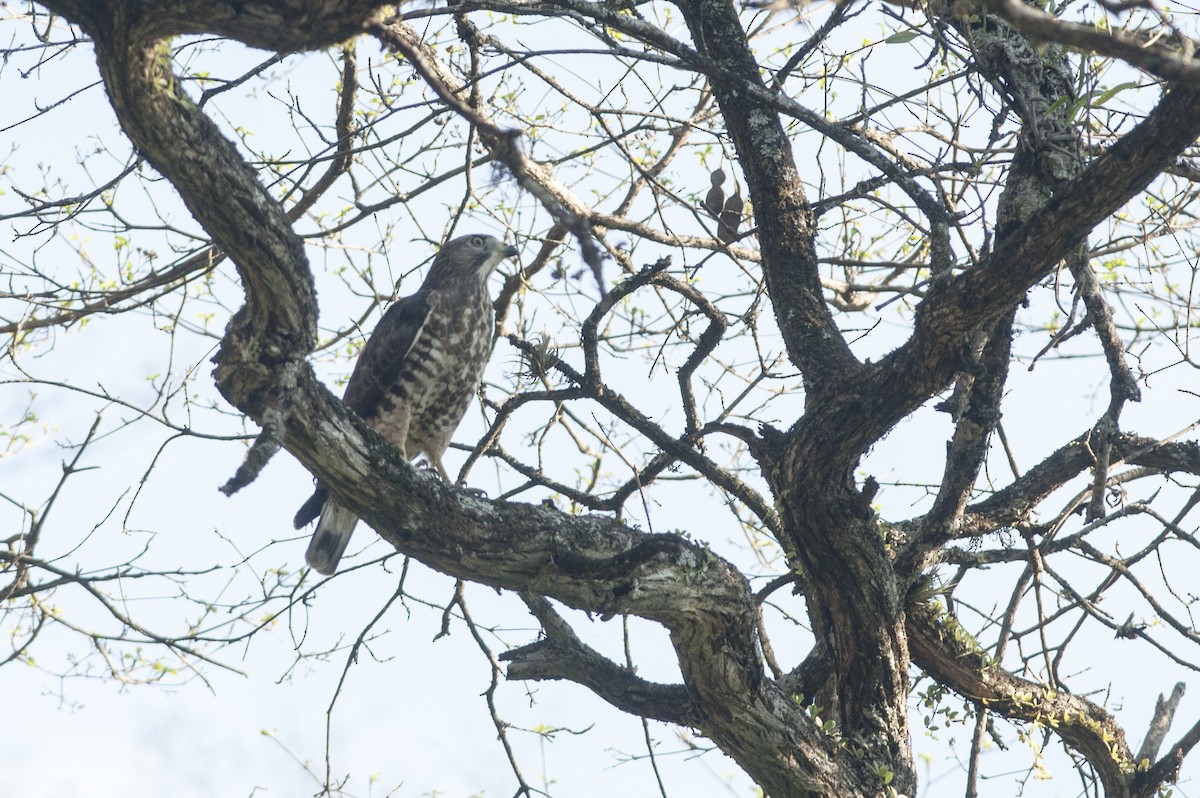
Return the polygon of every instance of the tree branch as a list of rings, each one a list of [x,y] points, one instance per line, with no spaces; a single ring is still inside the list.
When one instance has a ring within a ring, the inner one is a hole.
[[[1089,429],[1027,471],[1018,479],[984,499],[968,506],[961,536],[971,536],[1027,523],[1033,508],[1052,493],[1091,466],[1093,461],[1086,442],[1091,433]],[[1179,472],[1200,475],[1200,444],[1194,441],[1166,442],[1127,433],[1120,433],[1113,440],[1110,468],[1122,463],[1158,469],[1166,473]]]
[[[192,0],[182,3],[171,0],[144,0],[135,4],[122,0],[39,0],[40,4],[82,26],[96,41],[112,33],[133,34],[142,41],[164,40],[182,34],[216,34],[265,50],[287,52],[321,49],[345,41],[362,32],[394,4],[386,0],[307,0],[299,8],[295,0]]]
[[[588,688],[618,709],[642,717],[685,726],[697,726],[699,717],[683,685],[656,684],[637,677],[634,672],[609,660],[582,642],[570,627],[543,597],[527,593],[524,598],[531,611],[541,622],[545,635],[542,640],[500,654],[498,660],[510,662],[507,674],[509,679],[534,680],[569,680]]]
[[[464,87],[441,63],[411,25],[403,20],[393,19],[384,24],[373,25],[370,32],[389,46],[403,53],[443,102],[477,129],[481,140],[496,160],[506,165],[521,187],[537,198],[546,210],[575,236],[585,260],[603,291],[602,264],[600,250],[587,223],[588,210],[571,192],[556,179],[550,169],[528,157],[519,147],[520,131],[502,129],[480,108],[472,106],[468,100],[459,96]]]
[[[1148,760],[1156,757],[1169,730],[1176,711],[1186,689],[1185,683],[1179,681],[1174,687],[1169,698],[1159,695],[1149,729],[1137,754],[1137,761]]]
[[[302,360],[314,341],[316,309],[312,278],[300,241],[278,203],[272,200],[232,145],[178,87],[164,42],[149,38],[117,12],[103,20],[96,47],[102,74],[123,128],[153,166],[170,180],[191,212],[238,267],[247,303],[234,317],[223,340],[215,376],[220,389],[233,405],[263,424],[286,395],[286,410],[271,424],[283,430],[282,442],[334,495],[400,551],[459,579],[552,597],[569,606],[604,615],[627,613],[658,622],[669,629],[689,697],[701,709],[697,725],[773,794],[842,793],[867,777],[865,767],[841,755],[833,741],[763,675],[756,639],[757,608],[746,580],[736,568],[704,547],[675,535],[645,535],[607,517],[567,515],[547,506],[483,501],[457,492],[413,468],[400,452],[332,396]]]
[[[701,57],[720,75],[711,84],[738,155],[755,211],[763,268],[773,307],[790,359],[804,375],[807,405],[813,404],[861,367],[842,336],[821,293],[815,245],[816,233],[815,220],[794,160],[790,141],[771,102],[775,96],[766,88],[734,7],[729,2],[687,2],[678,4]],[[743,86],[753,87],[754,93],[742,91]]]
[[[1164,38],[1155,33],[1128,32],[1109,26],[1103,29],[1090,25],[1062,20],[1039,9],[1014,0],[986,0],[986,5],[996,14],[1030,37],[1038,40],[1058,42],[1079,50],[1121,60],[1165,80],[1200,87],[1200,62],[1194,58],[1196,44],[1192,39]]]
[[[907,627],[913,662],[955,692],[1006,717],[1046,723],[1067,744],[1081,753],[1096,770],[1108,798],[1128,797],[1131,779],[1136,763],[1126,742],[1123,730],[1106,710],[1081,697],[1051,690],[1040,684],[1017,677],[992,662],[950,614],[938,615],[929,604],[909,605]]]

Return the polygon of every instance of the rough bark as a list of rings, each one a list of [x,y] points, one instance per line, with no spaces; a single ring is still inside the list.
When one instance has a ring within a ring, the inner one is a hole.
[[[811,404],[834,392],[841,379],[851,376],[859,366],[838,330],[821,292],[815,246],[815,218],[804,190],[792,152],[792,146],[777,112],[743,91],[747,86],[767,93],[734,6],[722,0],[701,0],[679,4],[700,55],[721,78],[713,81],[713,89],[739,157],[759,224],[758,234],[765,273],[777,319],[793,363],[800,367],[806,381],[806,401]]]
[[[123,129],[150,164],[171,181],[193,214],[236,265],[248,300],[230,324],[217,357],[216,383],[229,401],[267,428],[338,497],[398,549],[445,573],[501,588],[544,595],[576,608],[604,615],[630,614],[661,622],[671,633],[698,728],[730,754],[774,796],[851,793],[861,777],[836,755],[837,746],[787,695],[765,680],[756,647],[756,610],[748,585],[737,570],[701,546],[674,535],[646,535],[603,517],[574,517],[546,506],[483,501],[454,492],[411,467],[392,446],[354,417],[316,379],[303,359],[313,344],[317,309],[311,275],[300,239],[233,146],[179,88],[171,72],[159,25],[147,26],[120,4],[106,18],[95,9],[73,16],[95,40],[100,71]]]
[[[280,50],[320,48],[368,28],[420,54],[414,29],[380,23],[377,2],[105,3],[55,0],[44,4],[81,25],[93,40],[104,83],[124,131],[151,165],[169,180],[223,253],[233,260],[247,297],[222,341],[214,378],[226,399],[264,427],[255,463],[282,445],[395,548],[449,575],[523,593],[548,633],[545,640],[508,653],[513,678],[571,679],[628,712],[695,726],[735,759],[772,797],[878,795],[885,787],[910,796],[917,789],[907,716],[909,658],[956,692],[1011,718],[1048,718],[1062,738],[1096,767],[1109,796],[1144,794],[1177,771],[1179,745],[1139,777],[1120,729],[1106,712],[1086,700],[1031,685],[991,663],[954,631],[953,620],[905,599],[912,582],[949,541],[1025,519],[1032,504],[1094,462],[1079,440],[986,501],[967,505],[1005,380],[1013,310],[1027,291],[1079,247],[1093,227],[1141,190],[1200,135],[1200,89],[1172,88],[1144,122],[1085,168],[1041,181],[1037,212],[1012,211],[984,264],[956,272],[943,262],[917,312],[912,340],[878,363],[860,363],[852,354],[821,294],[815,247],[815,221],[780,116],[787,107],[766,88],[733,4],[720,0],[679,3],[742,164],[755,214],[769,296],[790,355],[806,381],[806,412],[785,433],[767,429],[755,449],[777,502],[780,539],[801,578],[818,646],[809,665],[778,681],[766,676],[760,657],[755,599],[740,571],[704,547],[677,535],[645,534],[609,517],[565,515],[551,507],[480,499],[457,493],[416,470],[318,383],[305,360],[315,340],[317,307],[310,267],[290,221],[234,147],[177,85],[164,38],[205,31]],[[914,542],[896,553],[871,508],[872,488],[855,485],[854,471],[869,446],[956,379],[962,379],[962,405],[943,490],[926,526],[914,524]],[[630,614],[662,624],[669,632],[683,677],[682,685],[651,684],[605,660],[574,637],[546,599],[603,616]],[[1113,457],[1200,473],[1195,448],[1157,446],[1113,431],[1107,442]],[[817,727],[787,688],[814,685],[838,722],[836,735]],[[924,198],[934,250],[945,255],[944,217]],[[598,391],[591,368],[582,373],[561,368],[579,389]],[[542,166],[528,163],[525,177],[537,183]],[[665,51],[689,60],[687,50],[663,43]]]

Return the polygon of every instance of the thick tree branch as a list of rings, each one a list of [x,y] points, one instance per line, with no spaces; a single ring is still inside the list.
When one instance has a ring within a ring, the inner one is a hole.
[[[307,0],[299,4],[293,0],[190,0],[184,3],[167,0],[39,0],[40,4],[85,28],[94,39],[105,38],[105,33],[132,34],[143,42],[168,39],[181,34],[217,34],[261,49],[284,52],[314,50],[340,43],[362,32],[395,3],[384,0]]]
[[[688,693],[697,711],[697,724],[774,796],[844,793],[870,776],[864,766],[842,755],[810,718],[763,676],[756,640],[757,607],[742,573],[706,548],[674,535],[645,535],[605,517],[573,517],[546,506],[481,501],[456,492],[412,468],[401,454],[328,392],[302,360],[313,344],[316,310],[312,279],[302,246],[280,206],[268,196],[233,146],[177,86],[166,48],[115,13],[103,23],[96,50],[102,74],[123,128],[149,161],[172,182],[191,211],[237,266],[247,300],[226,331],[215,374],[221,392],[240,410],[283,433],[278,437],[337,497],[401,551],[453,576],[507,589],[551,596],[566,605],[605,615],[628,613],[661,623],[670,631]],[[285,395],[287,411],[274,418]]]
[[[1200,721],[1196,721],[1172,748],[1149,769],[1135,776],[1133,794],[1137,798],[1152,798],[1152,796],[1161,795],[1161,787],[1176,781],[1185,756],[1200,742]]]
[[[1062,52],[1050,51],[1038,57],[1030,43],[1006,27],[981,21],[969,29],[981,67],[1001,89],[1019,100],[1014,104],[1020,118],[1022,146],[1016,152],[998,203],[996,226],[999,244],[1042,209],[1046,201],[1066,180],[1077,175],[1082,163],[1079,135],[1068,116],[1072,98],[1071,68]],[[932,507],[920,524],[920,530],[896,564],[902,579],[917,578],[940,547],[956,536],[966,506],[987,453],[990,437],[1000,420],[1000,405],[1007,381],[1016,308],[1015,302],[995,321],[977,329],[962,343],[964,366],[947,409],[956,421],[954,437],[949,445],[942,481]],[[970,25],[956,16],[948,22],[962,26]]]
[[[510,679],[535,680],[568,680],[586,687],[617,708],[638,716],[686,726],[698,726],[698,716],[683,685],[658,684],[641,679],[634,671],[620,666],[604,657],[581,641],[571,628],[553,609],[547,600],[537,595],[525,595],[525,601],[542,625],[545,636],[542,640],[500,654],[498,660],[510,663],[507,674]]]
[[[990,661],[951,615],[938,615],[930,605],[909,606],[907,627],[913,662],[955,692],[1009,718],[1045,723],[1070,746],[1081,753],[1096,770],[1108,798],[1128,797],[1136,764],[1121,728],[1107,711],[1084,698],[1048,689],[1043,685],[1017,677]]]
[[[678,3],[700,55],[722,76],[711,85],[738,155],[755,210],[763,268],[776,317],[791,360],[804,375],[808,405],[819,401],[859,367],[823,299],[817,268],[815,220],[792,154],[792,146],[770,101],[774,96],[765,86],[733,5],[727,2],[686,2]],[[754,87],[754,94],[742,91],[742,86]]]
[[[1157,30],[1148,33],[1120,30],[1111,24],[1103,28],[1062,20],[1035,7],[1015,0],[985,0],[987,6],[996,14],[1033,39],[1060,43],[1082,51],[1121,60],[1165,80],[1200,87],[1200,62],[1194,56],[1197,43],[1189,39],[1179,40],[1175,37],[1162,37]]]
[[[1049,495],[1092,466],[1093,462],[1087,443],[1090,429],[1056,451],[1008,485],[984,499],[969,506],[962,528],[962,537],[984,534],[1003,528],[1027,524],[1034,508]],[[1122,463],[1152,468],[1168,473],[1176,472],[1200,475],[1200,444],[1194,441],[1178,442],[1163,442],[1137,435],[1122,433],[1113,438],[1110,468]]]
[[[252,480],[279,446],[288,408],[285,400],[296,396],[297,370],[315,340],[317,310],[312,277],[301,240],[295,235],[282,208],[259,183],[256,175],[212,122],[181,89],[172,71],[170,50],[163,41],[146,36],[146,20],[125,3],[114,3],[110,19],[94,19],[93,37],[101,75],[122,128],[149,163],[172,182],[191,213],[209,233],[215,245],[234,260],[247,291],[247,303],[229,324],[220,357],[233,353],[259,365],[280,367],[281,384],[249,400],[264,428],[236,477],[225,486],[230,493]],[[296,298],[288,303],[274,301],[282,294]]]
[[[852,384],[843,384],[844,397],[855,396],[852,400],[812,408],[825,417],[803,419],[799,423],[843,431],[822,455],[851,467],[858,457],[903,418],[945,387],[964,366],[963,353],[967,334],[1020,302],[1029,288],[1045,277],[1085,239],[1089,231],[1138,193],[1200,135],[1200,89],[1178,87],[1169,91],[1147,118],[1054,194],[1038,213],[1003,238],[981,266],[933,281],[917,310],[914,333],[907,343],[857,376]],[[799,426],[792,433],[801,437]]]
[[[1104,297],[1090,263],[1081,249],[1067,257],[1067,262],[1087,310],[1086,322],[1096,331],[1110,370],[1110,400],[1108,408],[1094,427],[1088,441],[1093,458],[1093,490],[1087,509],[1087,520],[1095,520],[1105,516],[1105,501],[1112,449],[1112,439],[1119,430],[1119,421],[1122,409],[1127,401],[1141,401],[1140,389],[1126,361],[1124,347],[1115,326],[1111,309]]]
[[[1025,292],[1053,269],[1100,223],[1140,192],[1200,136],[1200,89],[1180,86],[1172,88],[1146,118],[1057,192],[1021,229],[996,248],[982,268],[971,269],[960,276],[933,284],[918,312],[915,341],[894,356],[897,363],[911,359],[918,348],[964,333],[1022,298]]]
[[[902,579],[911,579],[923,572],[929,563],[927,557],[957,535],[962,523],[964,512],[987,454],[992,433],[1000,420],[1000,405],[1007,379],[1013,332],[1014,309],[1012,313],[999,319],[992,328],[981,334],[986,336],[974,373],[960,374],[961,404],[950,409],[956,420],[954,435],[948,445],[946,462],[939,491],[930,510],[919,522],[919,532],[896,560],[896,570]],[[960,397],[957,389],[951,403]]]
[[[1138,761],[1156,758],[1169,730],[1175,714],[1186,690],[1185,682],[1177,682],[1169,698],[1165,698],[1161,693],[1158,697],[1149,729],[1137,754]]]
[[[775,795],[843,794],[863,777],[856,762],[837,755],[832,742],[763,674],[756,647],[756,607],[744,578],[735,568],[703,547],[674,535],[644,535],[612,519],[596,516],[568,516],[549,506],[483,501],[451,489],[411,467],[395,449],[357,419],[309,376],[301,385],[305,394],[290,417],[286,445],[324,484],[398,550],[450,575],[492,586],[551,597],[571,607],[607,616],[629,614],[662,623],[670,632],[686,687],[697,715],[696,724]],[[227,382],[235,382],[240,375],[228,374]],[[803,737],[803,745],[785,742]]]

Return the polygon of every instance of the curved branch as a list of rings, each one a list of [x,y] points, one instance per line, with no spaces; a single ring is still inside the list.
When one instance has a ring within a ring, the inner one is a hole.
[[[733,565],[679,535],[646,535],[608,517],[567,515],[547,506],[485,501],[457,492],[413,468],[401,453],[333,397],[303,360],[315,338],[316,305],[312,277],[301,242],[278,203],[272,200],[233,146],[178,87],[164,42],[148,37],[118,11],[101,21],[99,10],[87,17],[104,35],[94,37],[101,71],[123,128],[153,166],[170,180],[191,212],[238,267],[247,303],[234,317],[223,340],[215,376],[219,389],[233,405],[262,424],[270,423],[283,443],[328,489],[400,551],[452,576],[502,588],[545,595],[569,606],[604,615],[628,613],[661,623],[669,630],[690,700],[699,708],[696,724],[772,794],[849,794],[872,777],[866,767],[851,758],[764,675],[756,644],[757,607],[745,578]]]
[[[983,500],[968,506],[960,536],[965,537],[986,533],[1002,528],[1027,523],[1033,509],[1049,495],[1093,465],[1093,457],[1087,444],[1090,429],[1051,454],[1012,483]],[[1194,441],[1166,442],[1122,432],[1113,439],[1110,468],[1123,463],[1157,469],[1166,473],[1180,472],[1200,475],[1200,444]]]
[[[99,69],[121,127],[149,163],[170,181],[191,213],[210,235],[215,245],[234,260],[247,294],[247,303],[230,322],[216,361],[245,359],[259,367],[280,366],[284,381],[253,397],[239,397],[265,427],[235,478],[226,487],[231,491],[251,480],[281,444],[281,435],[301,363],[315,342],[317,309],[313,279],[301,241],[280,204],[270,196],[233,145],[182,90],[172,70],[170,50],[165,41],[147,36],[144,19],[118,3],[108,19],[97,19],[98,9],[79,17],[94,39]],[[277,301],[284,295],[292,301]]]
[[[674,534],[644,534],[608,517],[567,515],[550,506],[480,499],[449,488],[430,475],[414,469],[395,448],[344,407],[307,370],[299,384],[302,394],[289,418],[285,445],[327,488],[399,551],[449,575],[499,588],[550,597],[568,606],[607,617],[625,613],[660,623],[669,630],[690,700],[697,709],[696,724],[773,794],[847,794],[848,785],[862,782],[856,761],[837,754],[835,745],[763,672],[757,649],[755,600],[743,575],[732,565],[700,545]],[[238,382],[258,374],[248,369],[237,374],[223,367],[223,388],[236,399]]]
[[[1122,60],[1160,78],[1200,87],[1200,63],[1194,56],[1197,43],[1190,39],[1182,39],[1177,47],[1157,32],[1152,33],[1128,32],[1108,26],[1102,29],[1091,25],[1062,20],[1039,9],[1014,0],[986,0],[986,6],[1023,33],[1037,40],[1057,42],[1087,52]]]
[[[309,0],[299,5],[293,0],[241,0],[235,3],[224,0],[192,0],[182,3],[171,0],[144,0],[136,4],[121,0],[39,0],[40,4],[82,26],[97,43],[107,34],[133,32],[142,41],[164,40],[180,34],[217,34],[264,50],[288,52],[318,49],[343,42],[362,32],[394,4],[388,0]]]
[[[990,660],[949,614],[938,615],[929,605],[909,605],[907,616],[908,639],[913,661],[940,683],[969,699],[1004,717],[1041,723],[1049,727],[1068,745],[1081,753],[1096,770],[1109,798],[1130,795],[1129,787],[1136,764],[1121,727],[1106,710],[1082,697],[1052,690],[1040,684],[1017,677]]]
[[[823,298],[818,274],[815,219],[792,154],[792,147],[774,105],[777,96],[763,85],[759,67],[748,45],[736,10],[730,2],[688,2],[678,4],[701,57],[709,63],[704,72],[714,78],[712,87],[739,158],[758,222],[764,273],[775,313],[790,359],[802,372],[806,387],[806,404],[811,405],[860,368]]]
[[[525,595],[524,600],[541,623],[546,636],[540,641],[499,654],[498,660],[510,663],[507,674],[509,679],[536,680],[570,680],[588,688],[618,709],[642,717],[685,726],[697,726],[700,715],[692,705],[685,686],[653,683],[640,678],[633,670],[617,665],[582,642],[566,622],[553,609],[547,600],[538,595]]]

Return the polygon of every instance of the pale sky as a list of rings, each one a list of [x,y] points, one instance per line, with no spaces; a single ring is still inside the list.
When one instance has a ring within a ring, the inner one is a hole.
[[[216,657],[245,676],[211,667],[177,687],[120,685],[93,668],[91,677],[58,678],[87,647],[79,637],[54,629],[33,648],[35,667],[14,663],[1,668],[0,797],[309,796],[320,786],[304,766],[324,776],[325,714],[346,661],[347,646],[393,595],[401,566],[398,559],[341,575],[245,647],[223,649]],[[147,562],[163,567],[237,566],[227,598],[270,576],[270,568],[300,568],[307,534],[291,530],[292,514],[311,489],[311,478],[287,453],[279,454],[259,480],[230,500],[216,490],[236,469],[243,450],[239,444],[183,439],[157,453],[167,433],[151,422],[114,432],[89,450],[80,465],[96,469],[73,476],[44,533],[43,554],[60,551],[71,568],[112,565],[150,541]],[[438,610],[413,602],[393,605],[349,674],[333,716],[332,751],[334,780],[348,774],[347,794],[357,796],[509,796],[516,786],[483,699],[492,677],[488,663],[463,625],[434,643],[442,621]],[[612,710],[584,688],[571,684],[502,682],[496,697],[527,781],[558,796],[657,795],[638,719]],[[92,321],[25,354],[19,363],[40,380],[67,379],[138,402],[167,356],[198,369],[201,399],[214,397],[208,361],[214,340],[184,336],[172,351],[168,336],[149,332],[149,317],[132,315]],[[1014,448],[1024,468],[1090,425],[1108,398],[1094,360],[1042,363],[1032,374],[1015,364],[1005,414]],[[0,162],[26,182],[42,162],[70,174],[75,153],[101,145],[113,147],[112,173],[126,156],[101,90],[94,87],[37,121],[9,132],[20,153]],[[80,440],[101,405],[44,385],[37,388],[44,436],[20,454],[0,459],[0,493],[29,502],[42,501],[61,472],[63,440]],[[1137,748],[1155,698],[1183,676],[1161,659],[1126,661],[1101,634],[1095,636],[1097,663],[1079,682],[1101,689],[1111,679],[1112,695],[1091,695],[1116,710]],[[754,560],[715,498],[698,493],[693,483],[671,483],[654,492],[649,520],[634,500],[630,520],[661,531],[681,528],[746,565]],[[862,466],[881,481],[936,482],[949,425],[946,415],[925,408],[897,427]],[[750,781],[718,751],[696,757],[668,726],[651,724],[668,795],[754,795]],[[85,47],[64,69],[49,65],[22,82],[15,63],[0,71],[6,94],[0,129],[33,112],[33,100],[57,97],[96,79]],[[1154,378],[1154,401],[1126,408],[1124,428],[1146,435],[1170,435],[1197,415],[1186,389],[1192,374],[1174,368]],[[538,629],[514,597],[470,586],[467,604],[483,626],[496,626],[487,642],[494,653],[535,640]],[[961,794],[962,769],[945,750],[948,739],[969,739],[969,724],[927,738],[913,715],[923,795]],[[662,630],[640,622],[633,632],[641,677],[677,682],[678,671]],[[333,81],[327,55],[291,58],[247,93],[277,90],[286,82]],[[356,316],[362,308],[314,252],[326,328]],[[289,121],[261,94],[220,105],[264,138]],[[1013,796],[1022,761],[993,750],[985,756],[984,796]],[[158,600],[141,598],[130,608],[165,628],[177,629],[199,611],[180,608],[162,584]],[[569,613],[585,641],[622,662],[620,620],[602,622]],[[453,596],[453,581],[413,564],[407,589],[430,604],[443,605]],[[884,517],[897,520],[921,513],[923,489],[896,487],[879,494]],[[1079,787],[1062,755],[1047,756],[1056,780],[1025,785],[1028,796],[1076,795]],[[6,222],[0,262],[27,262],[45,238],[12,238],[28,221]],[[805,635],[775,618],[772,643],[783,660],[794,664],[806,651]],[[352,566],[386,554],[387,547],[361,525],[351,546]],[[0,423],[11,423],[27,400],[27,389],[9,384],[0,391]],[[90,603],[65,587],[53,599],[85,624],[98,620]],[[632,363],[613,383],[636,398],[648,379],[642,363]],[[56,239],[37,255],[44,267],[67,262],[74,242]],[[885,313],[883,332],[862,346],[885,352],[903,330]],[[502,342],[488,372],[497,380],[514,368],[515,354]],[[111,242],[98,232],[82,245],[102,265],[112,249]],[[1169,744],[1200,710],[1195,694],[1185,699]],[[455,440],[474,441],[484,425],[474,406]],[[470,482],[492,493],[497,490],[492,466],[480,464]],[[336,648],[328,657],[295,664],[294,641],[302,635],[306,653]],[[3,502],[0,521],[7,537],[19,526],[19,512]],[[157,455],[157,462],[126,522],[130,493]],[[136,414],[126,408],[104,409],[106,431]],[[416,253],[389,253],[388,267],[429,256],[425,244]],[[571,299],[582,317],[594,302],[594,285]],[[481,215],[459,230],[497,232],[494,222]],[[12,192],[0,196],[0,216],[24,207]],[[975,600],[1005,602],[1008,594],[976,586]],[[347,365],[322,363],[317,368],[331,382]],[[196,580],[206,591],[230,578],[224,573]],[[21,23],[0,23],[9,36],[25,36]],[[90,536],[105,506],[119,510]],[[1027,357],[1041,346],[1031,340],[1017,347]],[[1148,365],[1170,360],[1165,352],[1147,354]],[[1052,301],[1048,291],[1034,291],[1034,303]],[[1090,338],[1068,352],[1094,350]],[[1185,780],[1176,794],[1197,794]],[[544,272],[532,288],[548,289]],[[1008,728],[1009,745],[1022,747]]]

